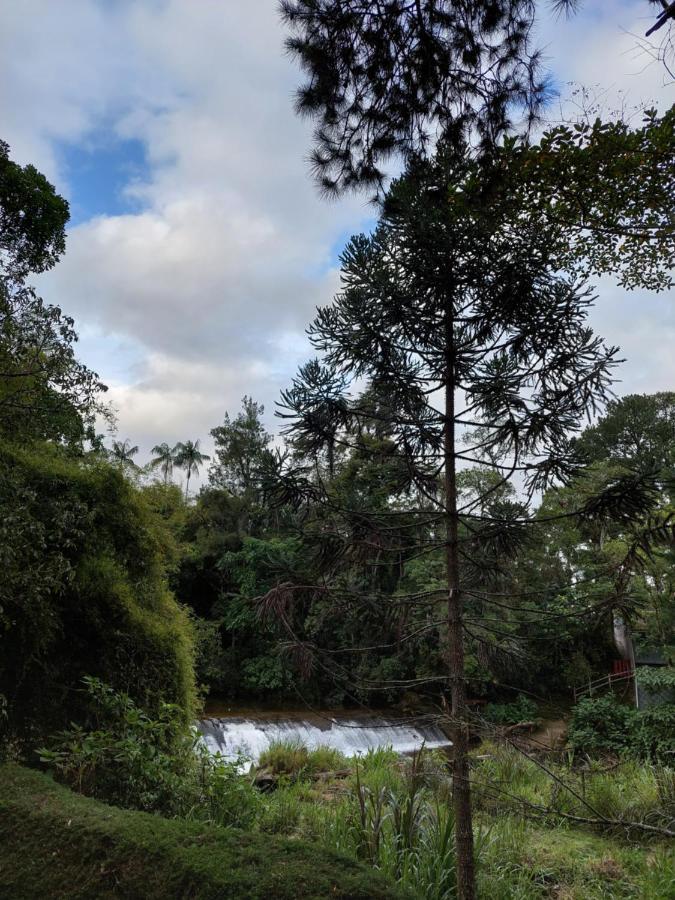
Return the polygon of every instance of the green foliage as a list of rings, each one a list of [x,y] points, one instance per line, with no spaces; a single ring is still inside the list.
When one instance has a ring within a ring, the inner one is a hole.
[[[675,690],[675,667],[668,666],[660,667],[651,666],[637,668],[636,675],[640,686],[651,690],[660,691],[666,691]]]
[[[72,318],[63,315],[60,308],[45,303],[25,281],[28,274],[43,272],[54,265],[65,249],[65,226],[69,217],[68,204],[33,166],[22,167],[11,161],[7,144],[0,140],[0,433],[16,441],[44,438],[80,446],[87,430],[91,432],[94,414],[102,411],[97,397],[105,389],[96,375],[75,359],[74,347],[77,337]]]
[[[612,694],[597,698],[585,698],[574,707],[568,733],[569,742],[576,750],[588,753],[609,752],[624,752],[630,749],[633,745],[638,716],[637,711],[633,708],[619,703]]]
[[[522,156],[516,163],[525,203],[530,205],[530,214],[544,228],[552,221],[558,225],[556,239],[551,251],[560,268],[575,271],[581,276],[614,274],[625,288],[668,289],[672,284],[672,262],[674,246],[671,199],[675,188],[675,167],[673,163],[673,142],[675,111],[671,106],[661,117],[653,110],[645,111],[643,120],[635,127],[630,121],[602,121],[599,115],[593,120],[556,126],[545,133],[539,144],[523,147]]]
[[[215,460],[210,469],[209,476],[211,484],[226,489],[232,494],[245,497],[249,503],[254,502],[257,498],[262,467],[267,454],[267,447],[271,440],[262,423],[264,407],[245,395],[242,401],[242,411],[231,420],[227,412],[222,425],[212,429],[211,434],[215,442]]]
[[[0,769],[0,843],[3,852],[0,867],[0,895],[18,900],[61,897],[76,900],[127,898],[131,900],[174,900],[179,897],[198,897],[202,900],[370,900],[396,900],[405,896],[379,874],[326,848],[318,849],[300,840],[286,840],[270,834],[261,834],[119,809],[77,795],[43,775],[12,765]]]
[[[53,267],[65,249],[65,227],[69,218],[69,209],[67,201],[56,193],[53,187],[43,175],[32,165],[22,167],[9,159],[9,147],[4,141],[0,141],[0,264],[15,278],[22,278],[30,272],[42,272]]]
[[[668,703],[640,710],[633,751],[642,758],[660,760],[670,765],[675,765],[675,704]]]
[[[238,776],[238,762],[225,763],[219,757],[210,755],[200,742],[196,731],[186,725],[182,710],[172,704],[162,704],[155,718],[142,711],[127,694],[117,692],[96,678],[86,677],[84,681],[92,726],[87,728],[76,725],[53,736],[47,746],[38,751],[41,762],[51,768],[59,779],[80,793],[126,808],[157,812],[163,815],[205,819],[221,825],[247,826],[252,822],[259,798],[250,783]]]
[[[522,694],[519,694],[514,702],[508,703],[488,703],[485,707],[482,714],[485,719],[493,724],[502,725],[537,719],[538,707],[536,702]]]
[[[274,774],[300,776],[313,773],[334,771],[345,767],[347,760],[338,750],[327,746],[321,746],[309,751],[301,742],[280,740],[271,742],[268,748],[261,753],[259,760],[259,767],[269,769]]]
[[[164,701],[178,705],[187,721],[194,712],[192,636],[188,619],[167,588],[166,568],[171,558],[171,540],[162,521],[118,469],[95,457],[70,459],[57,447],[47,445],[26,450],[0,443],[0,565],[4,576],[0,582],[0,689],[8,703],[7,730],[32,742],[73,720],[84,725],[81,693],[77,690],[84,675],[92,675],[129,694],[147,713],[156,714]]]
[[[608,752],[633,755],[646,759],[653,759],[672,763],[675,758],[675,705],[669,704],[638,710],[621,704],[611,694],[598,698],[585,698],[574,707],[568,734],[570,743],[576,750],[592,754]]]

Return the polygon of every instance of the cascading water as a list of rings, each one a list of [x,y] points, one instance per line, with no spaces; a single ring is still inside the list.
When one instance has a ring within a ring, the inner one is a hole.
[[[306,713],[262,713],[205,718],[198,725],[207,748],[214,753],[220,753],[225,759],[233,760],[241,755],[255,762],[271,743],[277,741],[299,742],[311,750],[319,746],[329,746],[351,757],[378,747],[391,746],[395,752],[410,753],[424,746],[431,749],[450,747],[450,741],[437,724],[420,719],[398,718],[383,714]]]

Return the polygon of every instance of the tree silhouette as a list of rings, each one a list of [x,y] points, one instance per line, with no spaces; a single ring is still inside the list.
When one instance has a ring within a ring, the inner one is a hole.
[[[475,897],[468,757],[468,721],[464,660],[465,604],[478,603],[487,608],[500,588],[500,561],[517,553],[533,523],[527,506],[548,484],[573,477],[579,465],[569,438],[584,416],[604,402],[616,351],[594,335],[585,321],[592,297],[587,288],[561,275],[549,262],[550,234],[511,199],[499,165],[493,168],[448,145],[432,162],[414,164],[389,193],[375,234],[352,238],[342,257],[342,289],[331,306],[320,308],[308,334],[323,358],[324,373],[320,379],[306,366],[282,398],[282,414],[289,419],[288,434],[304,442],[321,441],[329,430],[346,446],[382,413],[351,395],[350,388],[366,380],[388,401],[387,425],[408,477],[400,492],[417,500],[417,506],[373,511],[342,503],[318,482],[302,482],[302,474],[290,472],[286,491],[308,496],[329,510],[334,523],[324,531],[334,553],[350,556],[377,545],[384,565],[391,528],[407,528],[408,550],[420,556],[443,552],[446,587],[425,596],[395,597],[398,604],[446,604],[441,630],[448,670],[459,897]],[[498,476],[477,482],[468,498],[460,495],[457,475],[466,464],[480,465]],[[516,475],[523,488],[519,503],[488,505],[487,500]],[[289,586],[284,584],[261,601],[263,609],[288,608]],[[352,590],[335,602],[372,603],[374,598]],[[324,598],[333,588],[324,582],[316,595]],[[637,485],[633,500],[638,507],[645,498]],[[331,659],[315,649],[322,665]],[[616,496],[603,500],[607,511]],[[631,492],[619,492],[625,505]]]
[[[165,441],[163,443],[156,445],[152,448],[152,452],[156,456],[150,461],[153,468],[161,468],[162,473],[165,485],[167,484],[172,475],[173,467],[176,461],[176,456],[177,446],[171,448]]]
[[[117,441],[113,441],[112,450],[112,456],[121,464],[130,468],[138,468],[133,459],[140,449],[137,445],[131,446],[129,439],[125,439],[123,442]]]
[[[189,440],[183,443],[179,442],[174,449],[175,455],[174,460],[174,464],[186,471],[186,486],[185,497],[188,498],[189,492],[189,483],[191,475],[198,472],[201,465],[206,461],[210,459],[209,455],[200,452],[199,448],[200,440],[194,442]]]

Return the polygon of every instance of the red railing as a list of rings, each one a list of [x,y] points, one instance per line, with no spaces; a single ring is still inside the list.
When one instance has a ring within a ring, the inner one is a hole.
[[[580,697],[587,695],[593,696],[593,694],[609,688],[616,684],[628,681],[633,679],[635,675],[635,671],[628,663],[629,668],[620,667],[619,670],[586,683],[578,686],[573,689],[575,704]]]

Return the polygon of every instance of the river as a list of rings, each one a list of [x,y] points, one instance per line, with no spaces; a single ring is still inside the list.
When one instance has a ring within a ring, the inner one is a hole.
[[[199,729],[209,750],[214,753],[219,752],[225,759],[234,760],[241,754],[255,763],[270,743],[277,741],[296,741],[311,749],[321,746],[335,748],[350,758],[378,747],[389,746],[401,754],[411,753],[423,746],[432,749],[451,747],[449,739],[433,720],[397,715],[393,711],[307,710],[229,710],[225,707],[212,706],[207,708],[205,717],[199,722]]]

